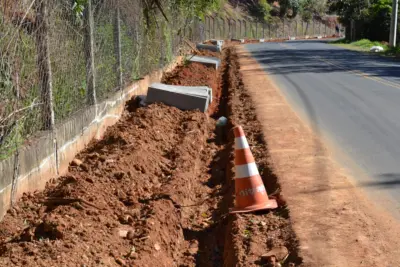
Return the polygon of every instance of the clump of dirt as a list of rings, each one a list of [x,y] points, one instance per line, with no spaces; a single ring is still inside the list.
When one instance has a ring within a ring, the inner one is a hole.
[[[221,92],[218,83],[218,74],[214,66],[201,64],[196,62],[186,62],[186,63],[177,67],[171,72],[164,74],[161,82],[167,84],[173,85],[188,86],[207,86],[212,88],[213,96],[213,100],[211,104],[208,109],[208,114],[212,114],[216,113],[219,104],[219,100],[221,96]]]

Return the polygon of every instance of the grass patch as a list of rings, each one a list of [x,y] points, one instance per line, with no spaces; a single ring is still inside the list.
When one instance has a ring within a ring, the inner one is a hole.
[[[384,53],[387,56],[394,56],[399,57],[400,55],[400,47],[388,47],[387,51],[386,49]]]
[[[345,39],[339,39],[337,40],[328,42],[331,44],[349,44],[350,42],[349,40]]]
[[[367,39],[363,39],[353,42],[343,39],[342,39],[334,41],[329,43],[331,44],[342,47],[347,49],[359,51],[369,52],[371,47],[374,46],[381,46],[384,50],[384,52],[388,51],[389,49],[388,45],[382,42],[376,41],[371,41]]]

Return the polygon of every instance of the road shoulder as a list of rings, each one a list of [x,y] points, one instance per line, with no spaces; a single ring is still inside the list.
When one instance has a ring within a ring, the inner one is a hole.
[[[332,159],[328,150],[317,136],[299,118],[293,111],[279,91],[255,59],[251,58],[243,47],[238,48],[241,72],[245,86],[251,96],[265,135],[269,150],[271,165],[278,176],[285,196],[288,202],[294,229],[300,241],[300,251],[306,266],[400,266],[400,236],[399,223],[390,216],[370,203],[360,190],[352,185],[348,176]]]

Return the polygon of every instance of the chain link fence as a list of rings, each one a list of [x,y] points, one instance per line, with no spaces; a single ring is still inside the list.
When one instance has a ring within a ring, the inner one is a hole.
[[[308,23],[292,20],[280,20],[275,23],[264,24],[247,21],[207,16],[202,20],[185,15],[181,11],[170,8],[166,10],[168,21],[161,15],[152,14],[150,21],[144,14],[143,1],[119,0],[87,0],[83,7],[76,3],[84,1],[60,0],[1,0],[0,23],[0,160],[15,154],[23,143],[43,131],[55,131],[60,124],[75,114],[106,99],[132,82],[169,63],[182,51],[185,41],[200,42],[206,39],[249,38],[285,38],[289,36],[320,35],[332,35],[332,28],[319,22]]]
[[[281,39],[291,37],[303,38],[307,36],[309,37],[326,36],[333,36],[335,33],[335,25],[331,23],[320,20],[312,20],[308,22],[297,19],[282,19],[276,18],[270,23],[262,23],[245,20],[233,19],[210,16],[205,16],[205,23],[206,30],[205,34],[207,39],[218,38],[224,39],[235,38],[272,39]]]
[[[152,71],[158,69],[171,62],[179,53],[185,39],[195,42],[204,40],[204,25],[200,20],[186,17],[176,10],[167,10],[168,21],[162,16],[157,14],[149,21],[145,19],[141,1],[119,0],[87,0],[83,7],[76,4],[83,1],[61,0],[1,0],[0,5],[0,127],[0,160],[8,157],[15,153],[22,144],[42,131],[48,130],[54,131],[58,125],[80,111],[101,101]]]

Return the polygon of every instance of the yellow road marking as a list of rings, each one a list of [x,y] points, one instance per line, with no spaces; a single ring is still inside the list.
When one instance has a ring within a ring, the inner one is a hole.
[[[369,74],[356,70],[352,70],[348,68],[334,63],[328,60],[321,57],[313,57],[320,60],[326,63],[334,66],[344,70],[348,72],[364,78],[369,79],[388,86],[398,89],[400,89],[400,84],[377,77],[374,77]]]
[[[349,73],[351,73],[364,78],[369,79],[382,84],[398,89],[400,89],[400,84],[395,82],[389,81],[378,77],[374,77],[369,74],[362,72],[363,71],[353,70],[348,68],[340,65],[328,60],[318,56],[314,56],[314,58],[344,70]],[[297,48],[283,43],[279,43],[279,45],[285,48],[290,49],[297,49]]]

